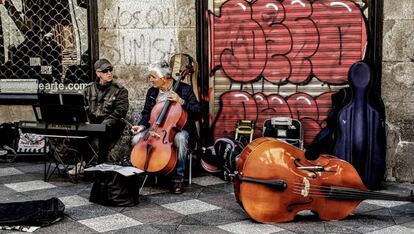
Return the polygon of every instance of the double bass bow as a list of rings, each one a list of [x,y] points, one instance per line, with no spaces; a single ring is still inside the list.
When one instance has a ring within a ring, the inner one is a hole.
[[[157,103],[153,108],[150,115],[150,128],[145,135],[134,147],[131,153],[131,161],[132,165],[147,172],[154,173],[168,174],[174,170],[177,162],[177,155],[176,148],[174,144],[174,138],[177,133],[182,130],[187,120],[187,113],[178,103],[167,100],[168,101]],[[179,76],[172,89],[175,93],[185,76],[193,72],[193,68],[191,66],[187,66],[185,70],[180,72]]]
[[[350,163],[330,155],[321,155],[317,160],[311,161],[306,159],[303,150],[287,143],[276,139],[263,137],[253,141],[244,148],[237,163],[235,177],[233,181],[236,199],[251,218],[258,222],[285,222],[293,220],[296,214],[303,210],[310,210],[318,214],[321,220],[338,220],[346,218],[358,205],[364,199],[408,201],[413,202],[414,198],[413,192],[408,196],[370,191],[366,188],[356,170]]]

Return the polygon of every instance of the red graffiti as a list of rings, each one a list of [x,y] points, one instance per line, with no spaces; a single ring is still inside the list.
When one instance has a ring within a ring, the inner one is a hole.
[[[317,52],[312,57],[313,71],[317,78],[322,81],[332,84],[337,84],[344,83],[347,79],[347,74],[350,66],[364,57],[366,43],[367,39],[365,22],[362,15],[361,11],[355,3],[345,0],[326,0],[322,1],[316,1],[313,5],[313,19],[318,29],[320,35]]]
[[[231,79],[235,81],[250,82],[258,79],[264,68],[266,63],[266,45],[264,33],[259,24],[251,18],[251,5],[243,0],[231,0],[221,8],[222,17],[212,17],[215,31],[211,38],[214,42],[214,48],[213,61],[219,61],[223,72]]]
[[[319,122],[324,123],[326,120],[328,116],[329,111],[330,111],[332,106],[332,102],[331,97],[335,92],[331,91],[329,92],[327,92],[320,95],[315,99],[318,107],[319,116],[318,120]]]
[[[320,0],[316,1],[302,0],[259,0],[248,2],[244,0],[228,0],[221,5],[219,15],[209,14],[210,26],[210,53],[211,57],[210,74],[221,69],[230,80],[230,90],[220,95],[220,109],[215,117],[213,125],[214,137],[228,137],[233,138],[237,120],[246,119],[255,121],[256,125],[255,137],[260,136],[264,121],[272,117],[281,116],[291,117],[300,120],[304,129],[304,137],[305,147],[311,143],[314,137],[326,123],[328,113],[331,108],[331,96],[334,92],[328,91],[316,97],[303,92],[306,88],[310,81],[316,79],[327,84],[346,84],[348,71],[351,65],[364,58],[367,39],[367,33],[364,17],[357,4],[350,0]],[[290,83],[305,86],[300,88],[302,92],[298,92],[286,97],[279,95],[279,88],[286,83]],[[241,83],[252,87],[252,92],[238,91],[231,91],[233,83]],[[268,85],[264,88],[265,80],[275,85],[274,93]],[[254,90],[260,83],[255,81],[262,81],[262,90]]]
[[[313,97],[308,94],[304,93],[297,93],[288,97],[287,100],[292,112],[292,117],[296,119],[301,119],[306,117],[311,118],[317,120],[318,118],[318,107],[316,102],[313,98]]]
[[[220,96],[220,110],[215,119],[213,126],[215,138],[224,137],[233,138],[238,120],[251,120],[255,121],[255,137],[261,137],[264,121],[273,117],[290,117],[301,121],[304,132],[304,137],[305,147],[309,145],[320,130],[330,109],[325,107],[331,102],[330,98],[333,92],[324,93],[315,99],[310,95],[303,93],[298,93],[285,98],[277,94],[266,95],[262,93],[255,93],[253,96],[247,92],[243,91],[229,91]]]
[[[286,20],[282,23],[290,29],[292,49],[287,56],[291,64],[292,73],[288,78],[289,82],[296,83],[302,83],[308,80],[312,72],[312,65],[311,58],[312,56],[318,48],[318,30],[310,17],[312,13],[312,9],[311,4],[304,4],[300,1],[285,1],[284,3],[286,14]]]
[[[216,119],[213,124],[214,128],[214,138],[217,138],[225,136],[232,138],[234,137],[234,133],[238,120],[251,120],[256,121],[258,112],[257,109],[257,105],[253,96],[247,92],[241,91],[229,91],[220,96],[220,109]]]
[[[252,3],[242,0],[229,0],[222,5],[220,17],[210,13],[211,49],[212,60],[211,69],[215,70],[221,68],[231,80],[244,83],[254,81],[261,77],[273,83],[288,82],[299,84],[305,83],[313,77],[330,84],[337,84],[346,83],[348,70],[351,65],[364,57],[367,36],[365,23],[362,13],[356,4],[349,0],[321,0],[311,3],[306,0],[286,0],[281,3],[276,0],[257,0]]]
[[[321,127],[319,123],[313,119],[309,118],[304,118],[300,120],[303,128],[304,130],[304,146],[305,148],[309,146],[312,142],[314,138],[319,132],[321,129]]]
[[[291,37],[291,36],[287,27],[281,23],[286,17],[282,4],[273,0],[257,1],[254,5],[252,16],[255,21],[257,21],[264,32],[266,43],[260,46],[261,50],[267,57],[266,66],[262,74],[263,77],[273,83],[277,83],[287,78],[291,73],[291,68],[288,57],[286,56],[292,48],[291,43],[282,43]]]

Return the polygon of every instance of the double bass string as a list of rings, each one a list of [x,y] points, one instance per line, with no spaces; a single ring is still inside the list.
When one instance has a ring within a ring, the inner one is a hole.
[[[410,201],[414,198],[390,194],[380,193],[380,192],[357,190],[351,191],[344,188],[328,186],[311,185],[309,188],[309,195],[321,197],[338,198],[361,199],[361,200],[366,199],[392,200],[397,200]],[[303,184],[299,183],[294,183],[293,192],[296,194],[302,194]],[[349,190],[354,188],[348,188]]]
[[[364,196],[362,197],[367,198],[369,194],[369,198],[378,197],[378,198],[383,197],[385,198],[393,195],[384,194],[376,192],[366,191],[356,191],[342,190],[340,191],[336,190],[332,191],[333,187],[329,186],[325,186],[311,185],[309,190],[309,194],[312,194],[318,196],[327,196],[331,195],[330,197],[338,196],[339,195],[346,198],[351,198]],[[302,191],[303,185],[299,183],[295,183],[294,188],[295,191]]]

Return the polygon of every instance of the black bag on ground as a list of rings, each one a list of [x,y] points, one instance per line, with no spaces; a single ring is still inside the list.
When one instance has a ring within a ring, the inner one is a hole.
[[[138,175],[124,176],[114,171],[95,171],[94,174],[94,182],[91,191],[89,200],[92,202],[107,206],[134,206],[139,203],[139,197],[140,179]]]
[[[205,148],[204,152],[201,157],[201,164],[203,168],[207,171],[211,173],[215,173],[220,172],[223,179],[227,181],[231,181],[231,176],[235,170],[237,159],[244,147],[244,145],[239,141],[232,140],[228,138],[219,138],[215,141],[214,145],[207,148]]]
[[[13,226],[17,225],[36,226],[47,226],[52,224],[60,220],[64,217],[64,213],[65,205],[57,198],[53,198],[46,200],[39,200],[22,202],[4,203],[0,203],[0,226]]]
[[[18,133],[16,124],[12,123],[4,123],[0,124],[0,147],[4,145],[6,145],[13,148],[15,144],[15,142],[18,136]]]

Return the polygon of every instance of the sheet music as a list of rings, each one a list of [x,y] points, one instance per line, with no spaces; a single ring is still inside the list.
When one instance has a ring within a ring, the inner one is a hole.
[[[143,170],[133,167],[123,167],[123,166],[107,164],[103,163],[95,166],[94,167],[86,168],[85,171],[113,171],[118,173],[124,176],[131,176],[135,174],[140,174],[144,172]]]

